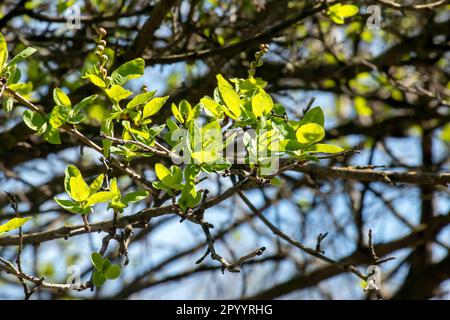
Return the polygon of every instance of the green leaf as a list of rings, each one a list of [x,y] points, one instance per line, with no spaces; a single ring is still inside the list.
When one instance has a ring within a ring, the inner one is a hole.
[[[37,131],[40,129],[45,122],[42,116],[40,115],[36,112],[29,110],[25,110],[23,114],[23,119],[26,125],[31,129]]]
[[[155,172],[158,179],[164,182],[164,179],[166,179],[171,176],[171,172],[163,165],[159,163],[158,162],[155,166]]]
[[[87,199],[86,206],[91,206],[100,203],[109,201],[115,198],[116,195],[112,192],[110,191],[100,191],[102,192],[98,192],[92,195]]]
[[[119,85],[114,85],[110,88],[105,90],[105,91],[110,99],[116,104],[117,104],[122,100],[127,98],[133,93],[130,91],[125,89]]]
[[[104,178],[104,174],[100,174],[91,184],[89,187],[90,189],[90,194],[91,196],[97,192],[101,187],[103,183]]]
[[[318,143],[313,145],[307,149],[307,152],[312,153],[337,153],[342,152],[345,150],[344,149],[338,146],[333,145],[329,144],[322,144]]]
[[[112,178],[110,182],[110,191],[114,194],[115,198],[113,199],[120,199],[121,197],[121,193],[117,183],[117,178]]]
[[[141,58],[137,58],[122,65],[111,74],[112,84],[122,85],[129,80],[132,79],[141,77],[144,73],[145,61]]]
[[[72,199],[78,202],[80,202],[84,201],[88,198],[90,194],[90,190],[88,185],[86,183],[81,175],[79,176],[74,176],[70,177],[69,181],[70,189],[70,195]]]
[[[270,95],[266,93],[261,89],[259,93],[253,96],[252,101],[252,110],[256,117],[261,117],[259,116],[265,115],[271,112],[273,108],[273,103],[272,99]]]
[[[91,255],[91,261],[93,265],[98,271],[102,271],[104,260],[102,256],[98,253],[97,252],[93,252]]]
[[[6,112],[11,112],[12,108],[13,108],[14,100],[12,97],[5,97],[5,98],[2,105],[3,105],[3,110]]]
[[[297,140],[301,143],[306,144],[310,144],[321,141],[324,138],[325,134],[323,127],[315,123],[310,123],[305,125],[304,125],[299,128],[296,133]]]
[[[114,124],[112,120],[110,119],[104,119],[106,120],[102,121],[101,128],[101,132],[106,135],[109,136],[114,136]],[[112,141],[107,139],[102,139],[103,153],[104,157],[109,157],[110,153],[110,148],[112,145]]]
[[[367,104],[367,102],[365,98],[361,97],[357,96],[359,97],[355,97],[354,102],[355,108],[358,115],[363,116],[371,116],[372,114],[372,110]]]
[[[33,54],[38,50],[36,49],[31,47],[27,47],[27,48],[23,50],[12,59],[8,64],[8,66],[11,66],[21,62]]]
[[[7,46],[6,41],[0,31],[0,72],[2,71],[5,64],[8,58],[8,50]]]
[[[440,136],[442,140],[446,142],[450,142],[450,123],[447,123],[442,130],[442,131]]]
[[[53,128],[58,128],[63,125],[64,125],[67,120],[68,119],[70,110],[68,106],[64,105],[59,105],[58,103],[53,109],[50,115],[49,123],[50,123]]]
[[[92,83],[98,87],[102,88],[102,89],[106,88],[106,84],[103,79],[94,74],[87,74],[83,77],[86,78]]]
[[[82,214],[86,213],[80,206],[78,203],[70,200],[59,199],[55,197],[54,200],[54,201],[64,209],[70,212],[78,214]]]
[[[17,229],[24,225],[25,223],[31,219],[31,217],[27,217],[25,218],[14,218],[10,220],[6,223],[2,225],[0,225],[0,235],[4,233],[8,232],[12,230]]]
[[[308,110],[308,111],[303,118],[300,123],[302,125],[310,123],[315,123],[323,127],[324,125],[325,119],[323,111],[320,107],[315,107]]]
[[[177,120],[181,123],[183,124],[184,123],[184,119],[181,113],[177,107],[174,103],[172,103],[171,108],[171,110],[176,120]]]
[[[295,151],[300,150],[305,147],[304,146],[303,144],[295,140],[289,139],[285,139],[287,140],[280,141],[279,144],[278,149],[279,147],[279,151]],[[269,146],[269,150],[273,151],[277,151],[278,150],[273,150],[271,146]]]
[[[85,98],[75,105],[73,109],[74,114],[78,113],[79,112],[84,108],[92,103],[97,97],[98,96],[94,94],[94,95],[89,96]]]
[[[115,279],[119,277],[121,273],[121,270],[119,266],[114,264],[115,265],[112,265],[106,270],[105,275],[106,278],[111,280]]]
[[[359,8],[357,6],[348,4],[343,4],[339,3],[329,7],[327,13],[333,21],[337,24],[344,24],[345,20],[345,18],[351,17],[355,15],[359,12]]]
[[[241,104],[239,96],[229,84],[229,86],[225,85],[221,85],[220,87],[219,85],[219,90],[220,94],[228,109],[226,112],[228,116],[235,120],[240,117],[241,113]]]
[[[140,191],[136,191],[129,193],[123,197],[122,202],[126,205],[128,205],[130,203],[141,201],[148,197],[149,193],[147,191],[139,190]]]
[[[82,175],[80,171],[76,166],[72,165],[68,165],[66,168],[65,173],[65,177],[64,184],[66,192],[70,195],[71,190],[70,187],[70,178],[73,177],[78,177],[76,176],[82,177]]]
[[[68,96],[59,88],[55,88],[53,91],[53,96],[54,102],[58,105],[69,106],[69,107],[71,106],[71,102]]]
[[[143,111],[143,119],[144,119],[153,115],[157,113],[162,107],[169,97],[167,96],[165,97],[161,97],[155,98],[150,101],[144,106]]]
[[[47,142],[51,143],[52,144],[61,144],[59,132],[60,131],[56,128],[49,126],[45,132],[44,132],[43,136]],[[38,133],[39,135],[39,132]]]
[[[206,112],[211,116],[218,118],[221,116],[222,112],[221,108],[219,104],[209,97],[205,97],[200,100],[200,101],[203,106],[204,107]]]
[[[126,107],[127,109],[131,109],[137,106],[145,104],[153,97],[156,92],[157,91],[150,91],[148,92],[142,93],[137,95],[130,101],[128,103]]]
[[[97,270],[95,271],[94,272],[92,278],[93,283],[96,287],[100,287],[101,286],[105,283],[106,279],[105,274],[102,272]]]
[[[191,182],[187,182],[184,186],[182,190],[181,196],[179,200],[179,204],[182,208],[186,209],[187,208],[192,208],[198,205],[201,199],[202,194],[197,192],[195,188],[195,184]]]

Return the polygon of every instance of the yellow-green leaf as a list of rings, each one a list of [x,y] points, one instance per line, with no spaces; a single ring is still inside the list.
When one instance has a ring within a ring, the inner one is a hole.
[[[4,65],[5,65],[8,58],[8,51],[6,42],[2,34],[0,32],[0,71],[2,70]]]
[[[100,191],[102,192],[98,192],[92,195],[87,199],[86,206],[91,206],[98,203],[105,202],[109,201],[115,198],[116,195],[113,192],[109,191]]]
[[[169,97],[167,96],[165,97],[161,97],[155,98],[150,101],[146,104],[145,105],[143,109],[143,119],[144,119],[153,115],[157,113],[162,107]]]
[[[208,97],[205,97],[200,100],[200,101],[204,107],[207,112],[208,113],[212,116],[216,118],[219,118],[222,112],[221,111],[220,105],[217,103],[212,99]]]
[[[307,151],[311,153],[338,153],[344,151],[344,149],[338,146],[333,145],[329,144],[323,144],[317,143],[319,144],[315,144],[309,148],[308,149]]]
[[[90,189],[90,194],[91,196],[97,192],[101,187],[103,183],[104,178],[104,174],[100,174],[91,184],[89,187]]]
[[[305,144],[309,144],[321,141],[324,138],[325,134],[323,127],[315,123],[310,123],[305,125],[304,125],[299,128],[296,133],[297,140],[301,143]]]
[[[229,112],[226,113],[233,119],[236,119],[240,117],[241,113],[241,102],[239,96],[234,90],[231,86],[224,85],[220,85],[222,86],[219,86],[219,91],[223,100],[224,100]]]
[[[17,229],[24,225],[25,223],[31,219],[31,217],[27,217],[25,218],[14,218],[10,220],[6,223],[2,225],[0,225],[0,235],[4,233],[8,232],[12,230]]]
[[[121,197],[121,193],[117,183],[117,179],[116,178],[112,178],[110,182],[110,190],[114,195],[115,196],[114,199],[120,199]]]
[[[272,99],[269,94],[265,93],[263,90],[259,90],[261,91],[253,97],[252,102],[252,110],[256,117],[261,117],[259,116],[265,115],[271,112],[273,108],[273,103]]]
[[[110,88],[105,90],[105,91],[110,99],[114,101],[113,102],[117,103],[124,99],[125,99],[131,95],[133,93],[130,91],[125,89],[119,85],[114,85]]]
[[[92,74],[88,74],[84,77],[86,78],[92,83],[97,86],[101,88],[106,88],[106,83],[101,78],[96,75]]]
[[[173,114],[176,120],[177,120],[181,123],[184,123],[184,119],[181,114],[177,107],[174,103],[172,103],[171,108]]]
[[[59,88],[55,88],[53,92],[53,96],[54,102],[58,105],[71,106],[71,102],[68,96]]]
[[[371,116],[372,114],[372,110],[367,104],[367,102],[365,98],[361,97],[356,97],[354,100],[355,108],[358,115],[363,116]]]
[[[159,180],[164,181],[167,177],[171,175],[170,171],[163,165],[159,163],[158,162],[155,166],[155,170],[156,176],[157,176]]]
[[[89,197],[90,193],[90,189],[89,187],[84,180],[82,176],[72,176],[69,181],[70,187],[70,195],[72,199],[78,202],[84,201],[85,200]]]
[[[351,17],[355,15],[359,12],[359,8],[357,6],[348,4],[343,4],[339,3],[329,7],[327,13],[333,21],[337,24],[344,24],[345,20],[345,18]]]

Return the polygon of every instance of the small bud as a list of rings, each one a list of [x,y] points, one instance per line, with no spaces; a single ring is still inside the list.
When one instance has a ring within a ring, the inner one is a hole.
[[[101,40],[97,43],[102,46],[106,46],[106,44],[107,44],[105,40]]]
[[[105,48],[103,47],[105,46],[98,45],[97,48],[97,50],[103,52]]]
[[[96,31],[98,35],[102,37],[105,36],[106,36],[107,32],[104,28],[98,28]]]
[[[108,60],[108,56],[106,55],[102,55],[101,57],[102,61],[106,62]]]

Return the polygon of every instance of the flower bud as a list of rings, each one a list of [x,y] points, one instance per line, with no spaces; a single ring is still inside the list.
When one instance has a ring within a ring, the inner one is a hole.
[[[106,36],[107,32],[104,28],[98,28],[96,31],[98,35],[102,37],[105,36]]]

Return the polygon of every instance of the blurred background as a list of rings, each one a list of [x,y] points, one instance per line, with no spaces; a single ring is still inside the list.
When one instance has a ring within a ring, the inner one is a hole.
[[[327,140],[345,148],[358,147],[362,152],[320,161],[321,166],[358,166],[379,171],[449,172],[450,117],[449,6],[446,1],[353,1],[360,11],[340,25],[327,14],[326,1],[262,0],[144,0],[3,0],[0,5],[0,30],[6,39],[11,57],[29,45],[39,50],[20,65],[23,95],[48,111],[53,108],[52,89],[61,86],[75,103],[97,90],[80,75],[96,61],[93,54],[95,29],[100,26],[108,30],[106,51],[110,70],[129,60],[142,56],[146,63],[145,76],[126,84],[136,93],[144,84],[159,96],[171,95],[155,122],[163,123],[170,114],[169,103],[186,99],[194,106],[204,94],[212,96],[218,72],[229,78],[245,77],[260,43],[269,43],[270,49],[256,75],[268,82],[267,90],[274,100],[287,108],[291,119],[302,117],[304,109],[311,101],[325,111]],[[282,175],[280,185],[254,189],[246,193],[258,209],[275,225],[291,237],[313,248],[319,233],[329,233],[321,245],[327,256],[346,261],[364,271],[371,262],[367,247],[367,230],[372,229],[375,244],[380,245],[379,256],[393,256],[397,259],[381,265],[383,298],[388,299],[450,299],[450,200],[448,186],[361,181],[288,172]],[[238,197],[233,197],[206,212],[219,253],[232,260],[262,246],[267,248],[263,255],[244,265],[240,273],[221,272],[220,265],[208,258],[201,264],[194,264],[206,251],[205,237],[200,227],[170,215],[151,220],[148,228],[135,230],[129,249],[130,262],[118,280],[110,281],[94,292],[38,292],[33,299],[98,298],[142,299],[219,299],[242,298],[319,299],[368,299],[356,276],[307,255],[278,238],[254,216]],[[14,192],[20,200],[19,209],[23,216],[34,217],[23,230],[27,233],[46,231],[65,225],[81,224],[80,218],[60,208],[53,200],[53,196],[64,193],[64,169],[69,164],[76,164],[86,177],[94,177],[104,169],[98,155],[67,135],[62,135],[62,145],[50,145],[32,133],[22,121],[23,108],[18,103],[11,113],[0,112],[0,225],[15,215],[2,191]],[[23,270],[52,282],[65,283],[75,267],[81,272],[83,282],[89,279],[92,269],[89,253],[100,250],[102,234],[93,233],[23,247]],[[95,141],[99,141],[99,125],[111,106],[104,100],[90,106],[80,130]],[[0,299],[21,299],[24,291],[17,279],[0,272]],[[233,185],[229,178],[211,175],[202,185],[216,195]],[[156,157],[134,160],[130,165],[152,181],[154,164],[161,160]],[[3,245],[0,237],[0,256],[13,262],[18,247]],[[107,208],[99,205],[90,219],[94,222],[113,218]],[[130,191],[137,186],[126,176],[120,176],[120,184]],[[117,246],[112,246],[107,254],[112,261],[120,261]],[[130,215],[150,204],[142,202],[124,212]]]

